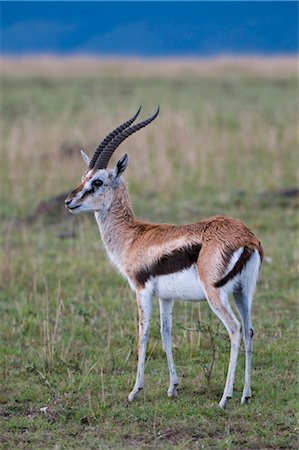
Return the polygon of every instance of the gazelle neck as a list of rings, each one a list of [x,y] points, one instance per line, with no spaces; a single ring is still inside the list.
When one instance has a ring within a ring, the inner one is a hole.
[[[107,252],[113,264],[115,264],[122,273],[122,255],[126,246],[129,245],[133,238],[133,227],[135,220],[126,185],[122,180],[121,184],[116,188],[111,205],[106,211],[95,211],[95,217],[98,224],[101,236]]]

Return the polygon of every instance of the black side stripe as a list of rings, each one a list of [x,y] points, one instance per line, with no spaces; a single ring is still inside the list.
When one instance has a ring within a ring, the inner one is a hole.
[[[138,271],[135,276],[139,284],[143,286],[145,285],[149,278],[161,275],[165,275],[181,271],[190,267],[197,262],[197,261],[201,247],[201,244],[193,244],[189,246],[181,248],[175,250],[171,253],[163,256],[158,260],[149,266]]]
[[[242,253],[232,269],[228,272],[228,274],[214,284],[215,287],[221,287],[225,285],[229,280],[233,278],[237,275],[240,274],[243,269],[249,260],[254,250],[249,248],[245,246]]]

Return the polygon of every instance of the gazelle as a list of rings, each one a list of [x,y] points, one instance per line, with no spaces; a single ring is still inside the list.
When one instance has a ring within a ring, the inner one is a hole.
[[[114,169],[107,169],[108,162],[116,148],[129,136],[152,122],[158,115],[159,109],[149,119],[132,126],[140,111],[140,107],[134,116],[111,132],[98,146],[91,159],[81,150],[82,156],[88,168],[82,178],[81,183],[65,200],[65,205],[71,213],[94,212],[103,242],[110,260],[128,281],[132,289],[136,292],[139,316],[138,368],[135,385],[128,398],[133,401],[144,386],[144,370],[151,315],[153,295],[158,298],[160,309],[162,344],[167,356],[170,378],[168,396],[173,397],[177,395],[178,379],[172,355],[171,334],[173,299],[200,301],[206,299],[212,310],[223,323],[227,330],[231,344],[228,372],[224,392],[219,404],[221,408],[225,407],[233,392],[233,386],[242,329],[245,349],[245,381],[241,404],[247,403],[251,397],[250,378],[253,331],[250,313],[252,300],[263,255],[263,250],[261,244],[250,230],[240,221],[232,218],[217,216],[188,225],[156,224],[137,219],[134,215],[130,201],[126,184],[122,176],[128,164],[127,153],[118,161]],[[228,301],[229,292],[233,294],[241,323],[237,319]]]

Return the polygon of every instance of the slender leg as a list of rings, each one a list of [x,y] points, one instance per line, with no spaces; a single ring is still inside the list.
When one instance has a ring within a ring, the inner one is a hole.
[[[168,392],[168,397],[175,397],[177,394],[178,379],[173,359],[172,350],[171,334],[172,326],[172,319],[173,299],[159,299],[160,313],[160,319],[162,342],[163,348],[167,356],[167,359],[170,377],[170,382]]]
[[[247,295],[243,293],[242,289],[237,290],[239,291],[234,292],[234,296],[237,308],[241,319],[243,332],[243,336],[245,352],[245,380],[243,393],[241,401],[241,405],[249,402],[251,397],[250,378],[251,370],[251,363],[253,343],[253,337],[254,333],[253,331],[250,312],[250,308],[251,302]]]
[[[232,396],[235,372],[241,337],[241,327],[230,306],[228,301],[227,294],[224,289],[217,289],[213,287],[207,288],[206,286],[207,299],[212,310],[222,322],[225,326],[228,332],[231,344],[230,358],[226,382],[224,392],[219,404],[220,408],[224,409],[228,401]]]
[[[135,400],[140,390],[142,390],[144,386],[144,370],[146,354],[146,350],[149,333],[151,315],[152,307],[152,293],[145,290],[137,293],[137,298],[139,318],[139,332],[138,355],[138,363],[136,379],[134,387],[128,397],[129,401]]]

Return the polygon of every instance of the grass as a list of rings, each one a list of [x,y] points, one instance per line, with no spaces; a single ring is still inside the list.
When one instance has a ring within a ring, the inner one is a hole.
[[[108,61],[102,71],[90,64],[84,70],[78,61],[58,61],[54,73],[45,69],[37,60],[28,70],[28,61],[14,61],[4,68],[2,78],[1,167],[1,223],[0,286],[1,334],[0,441],[2,448],[79,448],[248,449],[297,448],[296,420],[298,384],[297,350],[298,244],[298,206],[296,198],[280,195],[277,191],[297,184],[298,106],[296,74],[293,68],[273,74],[273,61],[247,61],[247,70],[235,60],[224,71],[200,62],[198,71],[195,61],[191,68],[185,63],[147,63],[148,73],[142,63],[118,62],[120,70]],[[158,308],[155,304],[146,367],[145,388],[136,404],[128,404],[127,397],[135,378],[137,309],[132,293],[108,262],[92,216],[70,217],[53,197],[76,187],[84,169],[78,151],[81,145],[89,154],[104,134],[136,110],[141,103],[146,117],[160,104],[162,113],[156,123],[126,143],[115,158],[128,151],[130,160],[127,177],[136,214],[153,221],[190,222],[215,214],[228,214],[244,220],[263,242],[266,257],[253,305],[255,336],[252,378],[253,402],[246,407],[239,405],[243,384],[244,354],[240,353],[233,398],[224,412],[217,407],[225,383],[229,346],[224,330],[206,304],[176,303],[174,311],[173,344],[175,360],[181,384],[178,398],[167,399],[168,370],[159,335]],[[214,364],[208,377],[208,367],[214,357]]]

